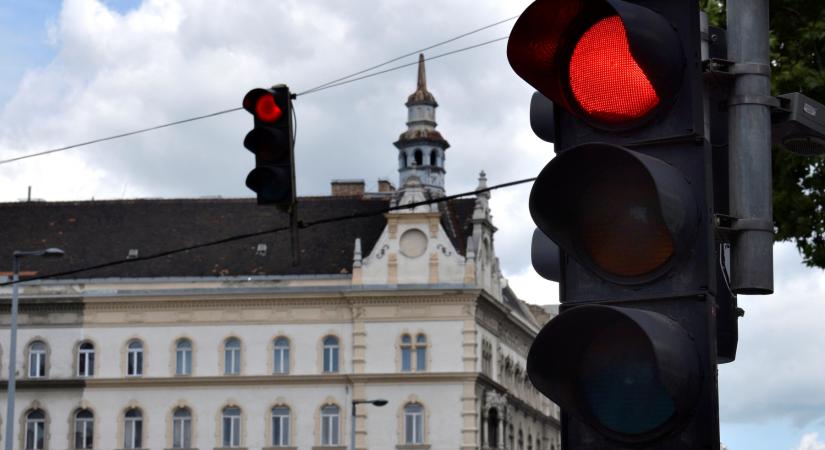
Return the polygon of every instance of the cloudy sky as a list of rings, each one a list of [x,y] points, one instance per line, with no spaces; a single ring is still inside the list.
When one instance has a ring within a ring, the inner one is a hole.
[[[237,107],[247,89],[285,83],[298,92],[518,14],[530,3],[525,0],[380,1],[286,0],[263,1],[221,0],[1,0],[0,15],[0,160]],[[804,268],[794,247],[784,244],[775,246],[776,292],[773,296],[739,297],[747,315],[740,322],[740,344],[737,362],[719,367],[722,438],[730,450],[825,450],[825,328],[819,323],[825,315],[825,278],[821,270]],[[34,199],[59,200],[165,197],[249,196],[243,182],[254,161],[241,142],[252,123],[248,114],[241,111],[157,131],[8,164],[0,165],[0,202],[24,199],[30,185]],[[528,112],[531,89],[510,71],[505,55],[506,40],[432,61],[427,64],[428,85],[441,105],[437,113],[440,131],[451,144],[446,160],[448,194],[474,189],[480,170],[486,170],[490,185],[531,177],[552,157],[552,147],[538,140],[529,129]],[[326,195],[332,179],[363,178],[374,191],[378,177],[397,181],[395,140],[405,128],[405,99],[415,88],[415,67],[410,67],[298,98],[295,102],[298,122],[296,150],[299,195]],[[533,226],[526,207],[529,185],[494,191],[492,205],[498,231],[496,246],[505,273],[520,296],[534,303],[557,303],[556,286],[533,275],[529,259],[529,239]],[[511,21],[425,53],[429,57],[508,35]],[[388,67],[416,61],[413,55]]]

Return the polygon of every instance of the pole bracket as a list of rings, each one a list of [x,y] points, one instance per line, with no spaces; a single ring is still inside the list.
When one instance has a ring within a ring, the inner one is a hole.
[[[734,235],[744,231],[762,231],[774,233],[774,223],[770,220],[755,218],[737,218],[732,216],[721,214],[714,214],[714,223],[716,232],[723,241],[729,242]]]
[[[781,106],[780,102],[776,97],[761,95],[740,95],[731,97],[728,102],[728,106],[747,105],[762,105],[770,108],[777,109]]]

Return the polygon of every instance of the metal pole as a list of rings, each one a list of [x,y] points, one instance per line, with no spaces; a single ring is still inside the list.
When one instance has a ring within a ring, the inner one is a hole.
[[[15,370],[16,366],[17,325],[18,305],[18,287],[20,263],[16,254],[13,257],[12,299],[10,321],[9,365],[9,370],[7,396],[6,430],[4,438],[5,440],[5,450],[13,450],[14,421],[16,376]]]
[[[732,288],[734,292],[744,294],[769,294],[773,292],[773,251],[771,147],[770,92],[769,15],[769,0],[727,0],[728,57],[734,62],[735,83],[729,106],[730,209],[738,224],[731,251]]]
[[[350,450],[355,450],[355,433],[356,427],[355,422],[356,408],[357,402],[353,400],[352,403],[351,418],[351,422],[350,445]]]

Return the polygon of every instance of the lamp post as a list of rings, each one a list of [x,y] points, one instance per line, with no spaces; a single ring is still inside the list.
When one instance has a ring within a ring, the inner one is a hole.
[[[8,367],[9,371],[7,395],[7,407],[5,441],[5,450],[13,450],[14,411],[15,405],[16,370],[16,352],[17,330],[18,300],[18,287],[20,267],[20,259],[28,256],[57,257],[61,257],[65,254],[63,250],[56,248],[47,248],[47,249],[31,251],[14,251],[12,261],[12,297],[10,321],[9,363]]]
[[[355,450],[355,432],[356,428],[355,424],[356,418],[356,404],[371,404],[375,406],[381,407],[387,404],[389,401],[382,399],[377,399],[375,400],[352,400],[351,419],[350,447],[350,450]]]

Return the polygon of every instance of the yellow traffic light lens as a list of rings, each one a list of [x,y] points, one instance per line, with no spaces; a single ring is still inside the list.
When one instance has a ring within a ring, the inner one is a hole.
[[[569,81],[573,96],[585,113],[593,119],[609,124],[619,124],[640,119],[646,115],[658,105],[660,100],[652,84],[631,53],[624,25],[620,17],[615,15],[600,20],[585,32],[576,44],[571,57],[569,67]]]
[[[666,264],[674,253],[674,241],[661,215],[655,187],[639,165],[628,164],[598,172],[580,194],[575,220],[580,231],[581,243],[593,262],[603,270],[611,274],[623,277],[639,277],[650,273]]]

